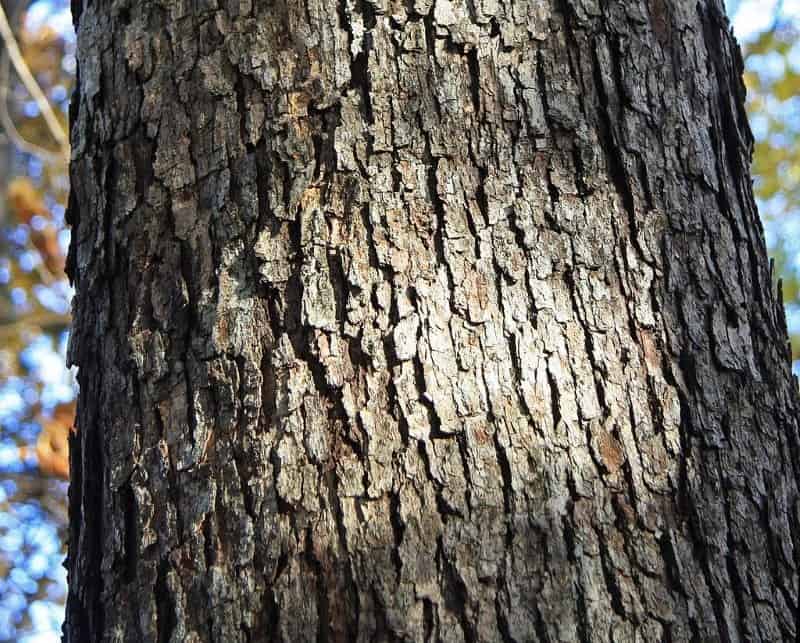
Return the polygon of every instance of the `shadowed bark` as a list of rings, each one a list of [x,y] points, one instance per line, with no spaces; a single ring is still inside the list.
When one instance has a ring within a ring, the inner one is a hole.
[[[79,366],[78,432],[71,446],[68,642],[298,641],[794,641],[798,623],[798,385],[791,375],[783,307],[774,293],[748,169],[752,140],[742,106],[741,60],[719,0],[338,0],[74,1],[80,72],[72,106],[71,274],[77,289],[69,360]]]

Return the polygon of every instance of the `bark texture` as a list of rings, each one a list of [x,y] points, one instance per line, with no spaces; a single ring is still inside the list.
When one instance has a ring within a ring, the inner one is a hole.
[[[774,291],[749,176],[751,136],[742,107],[741,59],[719,0],[75,0],[80,77],[72,111],[71,273],[77,288],[70,360],[81,368],[77,435],[73,438],[67,641],[219,642],[258,641],[778,641],[797,637],[800,546],[798,390],[790,370],[784,314]]]

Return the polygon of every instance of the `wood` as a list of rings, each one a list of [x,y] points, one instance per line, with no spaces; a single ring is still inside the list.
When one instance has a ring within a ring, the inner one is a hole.
[[[743,109],[742,62],[719,0],[445,0],[103,1],[75,2],[80,77],[72,108],[72,244],[69,263],[77,291],[69,361],[79,366],[78,431],[71,444],[68,642],[298,641],[794,641],[798,631],[799,496],[798,386],[791,374],[783,309],[774,289],[748,171],[752,139]]]

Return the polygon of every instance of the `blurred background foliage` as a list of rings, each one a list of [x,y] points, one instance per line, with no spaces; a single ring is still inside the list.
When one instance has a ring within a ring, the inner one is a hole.
[[[2,0],[0,16],[0,241],[0,641],[59,641],[65,594],[65,573],[62,566],[67,520],[66,489],[68,473],[67,438],[73,422],[75,388],[73,375],[65,368],[65,347],[68,328],[71,291],[63,271],[69,235],[63,222],[68,191],[66,134],[68,102],[75,76],[74,40],[68,0]]]
[[[67,0],[0,0],[9,28],[4,30],[0,60],[0,319],[0,641],[59,641],[65,591],[65,575],[62,565],[66,527],[67,438],[73,422],[75,387],[73,374],[64,367],[71,291],[63,271],[69,233],[63,224],[68,185],[64,136],[67,126],[66,114],[75,72],[75,44]],[[745,54],[748,108],[755,137],[754,181],[776,275],[781,280],[797,367],[800,363],[800,36],[800,0],[728,0],[728,9]]]
[[[748,89],[747,108],[756,142],[753,161],[754,185],[771,255],[774,259],[776,279],[780,280],[792,339],[794,361],[800,360],[800,0],[735,0],[729,2],[728,12],[733,18],[736,32],[742,44],[745,57],[745,82]]]

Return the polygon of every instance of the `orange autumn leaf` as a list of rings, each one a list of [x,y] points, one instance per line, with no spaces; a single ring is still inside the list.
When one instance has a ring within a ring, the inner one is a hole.
[[[33,184],[31,180],[25,177],[16,177],[9,182],[7,189],[7,199],[11,209],[19,222],[29,224],[32,218],[37,215],[49,218],[49,213],[45,205],[43,197]]]
[[[75,405],[74,401],[60,404],[56,407],[51,418],[42,418],[41,423],[41,432],[36,444],[35,450],[40,469],[46,474],[65,479],[69,479],[69,435],[74,425]]]
[[[65,267],[65,259],[62,252],[55,229],[49,227],[42,230],[31,232],[31,242],[37,250],[49,272],[53,275],[62,275]]]

